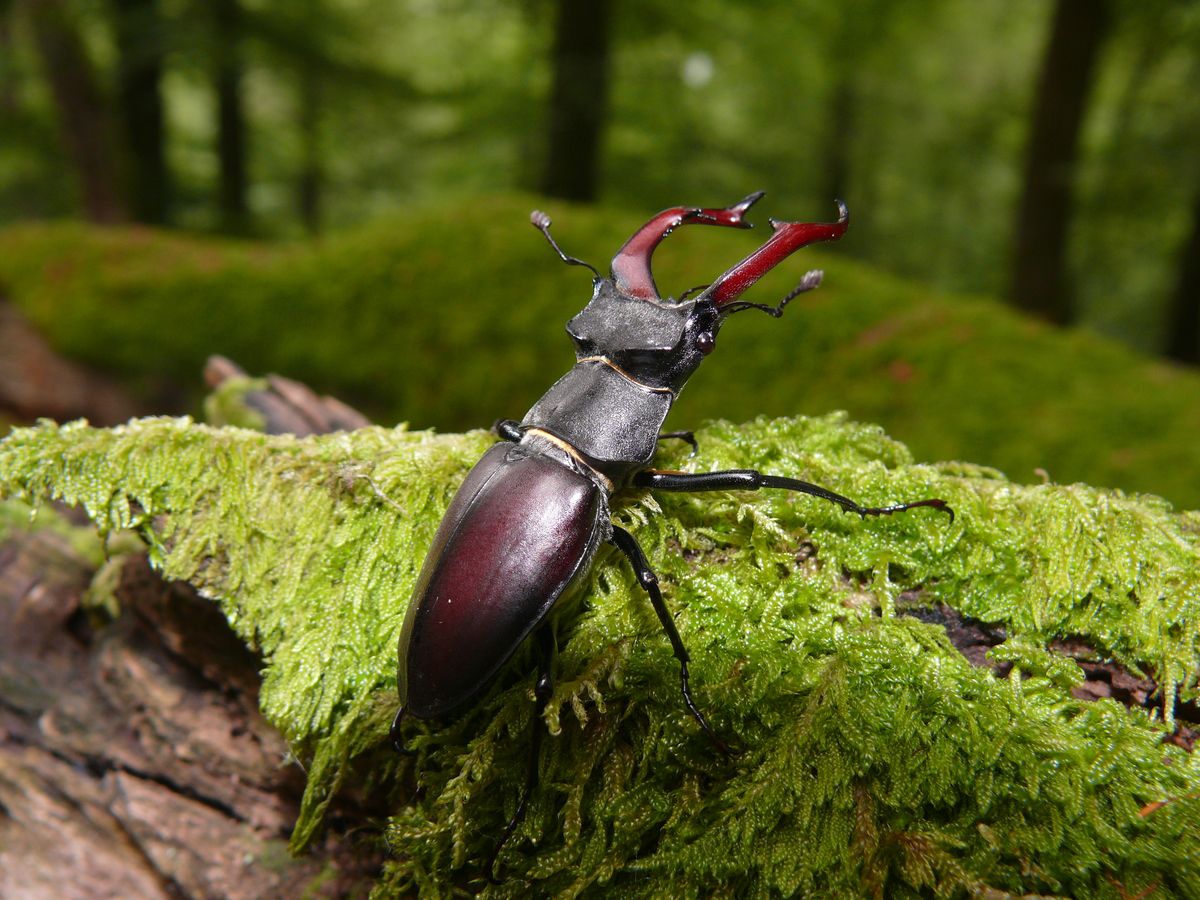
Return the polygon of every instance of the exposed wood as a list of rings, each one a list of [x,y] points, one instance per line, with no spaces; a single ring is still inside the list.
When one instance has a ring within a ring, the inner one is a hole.
[[[359,842],[331,840],[304,859],[289,858],[286,846],[304,779],[281,737],[261,718],[257,706],[259,660],[232,634],[216,607],[183,585],[163,583],[137,552],[105,564],[122,611],[113,621],[83,609],[81,601],[95,574],[64,537],[49,530],[17,533],[0,545],[0,897],[15,898],[344,896],[365,894],[382,858],[379,850]]]

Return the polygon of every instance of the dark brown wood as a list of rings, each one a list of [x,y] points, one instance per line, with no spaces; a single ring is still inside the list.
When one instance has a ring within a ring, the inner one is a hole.
[[[342,430],[353,430],[370,426],[370,421],[358,411],[333,397],[319,395],[302,383],[270,373],[266,378],[267,386],[265,390],[250,390],[245,393],[243,403],[263,416],[263,431],[272,434],[293,434],[300,437]],[[207,361],[204,374],[207,384],[214,389],[231,379],[249,379],[248,375],[233,361],[221,356],[213,356]]]
[[[136,551],[105,565],[121,610],[113,620],[83,607],[83,596],[97,574],[62,535],[46,529],[13,534],[0,544],[0,895],[6,898],[191,897],[342,896],[364,893],[377,872],[382,854],[363,842],[328,840],[308,857],[293,859],[285,851],[304,781],[299,765],[286,763],[288,746],[257,712],[259,660],[232,634],[216,607],[185,585],[164,583]]]

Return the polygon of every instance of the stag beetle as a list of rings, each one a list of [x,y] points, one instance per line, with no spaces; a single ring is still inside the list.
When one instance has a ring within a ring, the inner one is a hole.
[[[754,308],[779,318],[789,300],[818,286],[823,273],[811,270],[775,307],[737,300],[753,283],[797,249],[814,242],[840,239],[848,227],[847,207],[840,202],[837,223],[770,222],[773,234],[763,245],[708,285],[684,293],[678,300],[661,298],[651,273],[651,257],[658,244],[678,226],[696,224],[750,228],[744,214],[762,195],[761,191],[723,209],[676,207],[659,213],[635,233],[614,256],[608,278],[586,262],[567,255],[550,234],[550,217],[536,210],[530,219],[564,263],[589,268],[593,274],[592,300],[567,324],[578,362],[519,421],[501,419],[494,428],[502,441],[487,450],[460,487],[441,523],[415,585],[399,641],[398,689],[401,706],[392,727],[392,741],[402,753],[401,722],[406,713],[423,720],[456,712],[481,692],[529,635],[535,634],[541,654],[525,790],[488,866],[490,878],[498,852],[518,826],[537,780],[542,714],[551,696],[555,639],[546,617],[557,601],[586,574],[601,543],[612,543],[628,558],[657,615],[679,663],[682,698],[691,716],[718,749],[728,752],[691,697],[686,650],[647,559],[633,535],[611,521],[609,502],[613,493],[627,487],[683,492],[777,488],[817,496],[865,518],[926,506],[954,514],[940,498],[870,508],[812,483],[743,469],[690,474],[648,468],[660,438],[695,439],[689,432],[660,433],[662,424],[685,382],[714,348],[719,330],[730,313]]]

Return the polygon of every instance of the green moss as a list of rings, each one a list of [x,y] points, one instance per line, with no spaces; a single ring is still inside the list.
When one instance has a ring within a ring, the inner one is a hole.
[[[137,230],[91,230],[79,225],[25,226],[0,233],[0,287],[64,352],[151,389],[162,379],[193,385],[207,355],[222,352],[253,372],[276,371],[357,404],[379,421],[461,430],[521,415],[573,358],[562,326],[588,297],[587,272],[561,265],[527,222],[528,210],[544,199],[504,195],[469,199],[312,243],[277,246],[235,243]],[[823,288],[796,301],[781,322],[749,311],[734,318],[721,334],[719,350],[684,393],[670,427],[687,428],[713,417],[788,416],[843,409],[904,439],[919,459],[967,459],[999,467],[1019,482],[1038,480],[1038,467],[1060,482],[1080,481],[1156,493],[1188,508],[1200,507],[1200,375],[1139,357],[1097,337],[1034,325],[988,299],[940,294],[848,260],[855,239],[853,227],[841,246],[808,248],[754,289],[759,300],[786,293],[805,268],[826,268]],[[660,286],[673,292],[706,281],[756,245],[760,233],[680,228],[655,256]],[[601,265],[645,217],[645,212],[551,205],[559,238],[569,251]]]
[[[547,714],[541,783],[524,824],[502,858],[509,879],[493,893],[713,896],[790,894],[915,896],[999,890],[1108,898],[1155,886],[1158,897],[1200,894],[1200,760],[1162,742],[1166,725],[1157,714],[1070,697],[1079,669],[1049,649],[1053,637],[1073,635],[1194,700],[1200,659],[1200,517],[1173,513],[1165,502],[1078,486],[1022,487],[978,466],[914,466],[907,450],[877,429],[833,417],[708,425],[693,460],[671,447],[662,464],[699,470],[747,466],[813,480],[872,504],[936,494],[955,506],[955,521],[929,509],[863,522],[815,499],[774,492],[628,496],[615,517],[637,534],[656,568],[693,659],[692,684],[698,702],[739,752],[726,762],[698,732],[678,697],[678,666],[627,565],[605,551],[584,585],[582,609],[561,621],[558,683]],[[397,760],[384,744],[394,702],[395,643],[414,576],[438,520],[461,476],[491,439],[483,433],[444,436],[376,428],[299,440],[173,420],[144,420],[113,430],[47,425],[15,432],[0,445],[0,491],[33,501],[55,496],[84,506],[101,529],[136,528],[168,577],[188,580],[220,602],[234,628],[266,658],[262,706],[308,766],[309,787],[293,844],[309,841],[334,790],[349,775],[398,800],[387,835],[394,855],[379,890],[448,894],[476,879],[520,792],[532,706],[530,671],[519,662],[458,722],[414,725],[415,761]],[[967,664],[938,627],[892,613],[899,594],[911,592],[1005,627],[1009,638],[995,653],[1018,667],[1007,681]]]

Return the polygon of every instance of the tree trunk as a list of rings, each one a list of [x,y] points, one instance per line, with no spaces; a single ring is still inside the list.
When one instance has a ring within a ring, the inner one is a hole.
[[[163,23],[157,0],[114,0],[118,58],[116,79],[121,122],[125,142],[127,181],[131,210],[137,221],[153,224],[165,224],[170,220],[171,189],[165,149],[166,133],[161,87],[164,65]]]
[[[1169,312],[1166,355],[1181,362],[1192,364],[1200,363],[1200,187],[1194,200],[1191,231],[1182,248],[1178,281]]]
[[[607,110],[610,14],[609,0],[558,0],[552,62],[554,71],[549,113],[549,142],[542,188],[547,195],[583,202],[595,201],[598,191],[600,150]]]
[[[320,145],[320,78],[307,68],[299,72],[299,126],[302,157],[297,186],[297,204],[300,217],[310,235],[318,235],[321,225],[321,203],[322,171]]]
[[[92,66],[68,10],[60,0],[28,0],[27,4],[35,41],[56,106],[63,142],[76,170],[85,215],[89,220],[99,223],[114,223],[127,219],[126,210],[118,188],[116,148],[106,113],[107,105],[97,83]]]
[[[1024,171],[1023,190],[1016,221],[1014,264],[1009,300],[1019,308],[1056,323],[1070,323],[1075,314],[1071,283],[1066,269],[1066,255],[1073,200],[1073,187],[1081,127],[1100,49],[1109,25],[1107,0],[1058,0],[1039,78]]]
[[[236,233],[245,231],[248,226],[247,183],[247,132],[242,94],[243,66],[241,53],[242,13],[238,0],[210,0],[214,33],[214,86],[217,99],[217,149],[219,168],[218,206],[223,229]]]
[[[838,78],[829,98],[828,115],[828,132],[826,136],[824,152],[824,188],[819,202],[826,205],[835,199],[847,199],[848,184],[850,177],[850,156],[853,139],[855,111],[855,92],[854,75],[850,72],[844,72]]]

